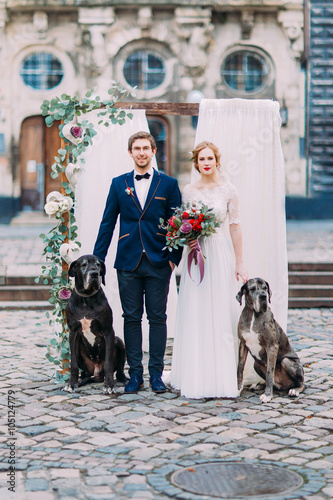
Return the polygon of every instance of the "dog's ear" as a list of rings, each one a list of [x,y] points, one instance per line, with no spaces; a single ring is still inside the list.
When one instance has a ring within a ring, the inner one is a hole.
[[[68,273],[68,279],[75,276],[76,266],[77,260],[73,261],[70,265]]]
[[[105,263],[101,260],[100,259],[101,269],[100,274],[102,278],[102,284],[105,285],[105,280],[106,268]]]
[[[247,282],[243,284],[240,290],[236,296],[237,301],[242,305],[242,297],[244,294],[246,290],[246,288]]]
[[[271,303],[271,300],[272,292],[270,288],[269,283],[266,281],[265,280],[266,286],[267,284],[269,299],[269,303]]]

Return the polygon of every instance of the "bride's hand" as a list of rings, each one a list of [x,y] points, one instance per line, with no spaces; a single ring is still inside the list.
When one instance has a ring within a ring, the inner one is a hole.
[[[239,276],[245,284],[246,281],[248,281],[248,273],[243,263],[241,261],[240,263],[236,263],[235,273],[237,281],[239,281]]]
[[[191,250],[193,250],[195,247],[197,243],[197,239],[192,239],[194,240],[188,240],[188,242],[187,243]]]

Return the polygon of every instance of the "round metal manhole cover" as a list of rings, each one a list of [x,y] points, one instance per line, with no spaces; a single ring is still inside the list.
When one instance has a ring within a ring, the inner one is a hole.
[[[301,476],[296,473],[278,466],[271,465],[223,462],[221,463],[210,463],[197,465],[176,471],[171,477],[172,483],[186,491],[197,494],[223,498],[255,498],[274,495],[278,495],[285,492],[289,493],[303,484],[303,480]]]

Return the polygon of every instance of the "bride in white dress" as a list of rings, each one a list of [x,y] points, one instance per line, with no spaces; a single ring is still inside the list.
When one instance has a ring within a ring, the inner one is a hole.
[[[196,183],[185,186],[182,195],[182,202],[201,202],[211,208],[221,221],[221,225],[214,234],[203,241],[199,240],[205,260],[204,278],[199,285],[199,269],[193,262],[191,270],[192,280],[187,271],[187,265],[183,265],[177,310],[171,373],[171,386],[180,390],[181,395],[190,398],[237,397],[237,374],[238,352],[237,324],[239,307],[235,298],[239,287],[236,280],[248,281],[247,273],[242,260],[242,236],[238,212],[238,198],[235,186],[219,175],[220,161],[220,153],[213,143],[205,141],[195,147],[192,158],[195,169],[200,173],[200,180]],[[191,246],[185,249],[185,264],[188,254],[195,244],[191,242]],[[228,222],[232,245],[225,229]]]

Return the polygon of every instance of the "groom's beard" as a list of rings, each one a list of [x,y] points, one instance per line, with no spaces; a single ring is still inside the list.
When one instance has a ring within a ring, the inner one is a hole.
[[[146,169],[149,165],[148,171],[150,167],[151,162],[151,158],[144,158],[140,160],[140,163],[138,158],[134,160],[136,168],[139,169]]]

